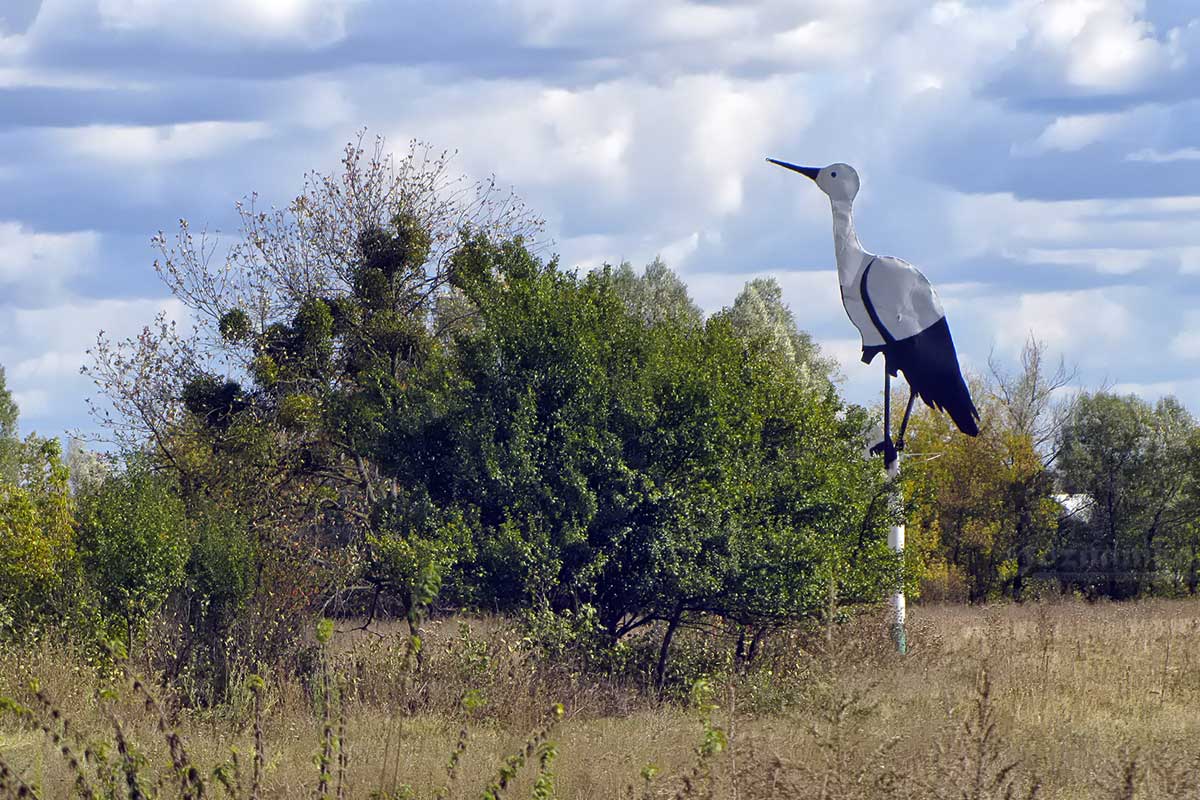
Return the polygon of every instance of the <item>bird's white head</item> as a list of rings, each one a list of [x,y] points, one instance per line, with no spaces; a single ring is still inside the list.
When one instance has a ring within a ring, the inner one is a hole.
[[[857,172],[850,165],[843,163],[835,163],[823,168],[805,167],[769,158],[769,162],[800,173],[812,179],[833,201],[852,202],[861,187]]]

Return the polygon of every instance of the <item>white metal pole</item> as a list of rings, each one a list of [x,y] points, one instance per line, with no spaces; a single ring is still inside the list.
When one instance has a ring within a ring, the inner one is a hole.
[[[887,465],[887,476],[892,485],[890,500],[893,512],[898,522],[891,527],[889,533],[889,546],[903,558],[905,542],[905,524],[901,515],[903,504],[902,489],[899,482],[901,456],[898,452],[891,463]],[[891,634],[898,653],[905,654],[907,649],[906,634],[906,600],[903,584],[900,584],[892,597],[893,617]]]

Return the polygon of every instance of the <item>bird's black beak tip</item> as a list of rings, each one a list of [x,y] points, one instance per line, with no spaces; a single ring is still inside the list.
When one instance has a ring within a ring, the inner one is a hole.
[[[766,160],[769,162],[793,171],[798,172],[816,181],[820,170],[819,168],[801,166],[768,157]]]

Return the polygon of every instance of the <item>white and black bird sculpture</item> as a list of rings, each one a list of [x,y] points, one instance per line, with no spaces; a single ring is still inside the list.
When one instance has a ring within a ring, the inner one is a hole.
[[[904,445],[904,436],[915,397],[919,396],[927,405],[947,412],[962,433],[977,436],[979,415],[962,375],[951,334],[938,296],[925,276],[910,264],[898,258],[875,255],[864,250],[855,233],[851,207],[860,187],[859,175],[851,166],[839,163],[820,168],[805,167],[773,159],[767,161],[809,177],[831,198],[836,260],[843,306],[862,336],[862,361],[869,364],[881,352],[885,358],[884,407],[884,439],[871,452],[882,453],[886,464],[891,465]],[[910,388],[908,402],[895,443],[890,436],[890,378],[902,372]]]

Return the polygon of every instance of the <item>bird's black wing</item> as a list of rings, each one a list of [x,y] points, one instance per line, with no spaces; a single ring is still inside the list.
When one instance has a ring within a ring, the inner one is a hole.
[[[864,347],[863,361],[868,362],[879,352],[884,352],[887,371],[894,376],[901,370],[912,388],[927,405],[945,411],[963,433],[973,436],[978,434],[978,414],[961,373],[956,352],[940,300],[926,277],[913,266],[899,259],[884,256],[873,258],[863,272],[860,283],[860,290],[865,307],[884,344]]]
[[[897,369],[903,372],[906,380],[926,405],[947,412],[961,432],[971,436],[977,436],[979,413],[973,402],[961,372],[951,334],[946,320],[943,316],[939,321],[915,335],[889,343],[884,349],[887,369],[894,375]]]

